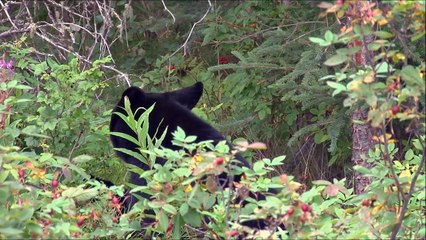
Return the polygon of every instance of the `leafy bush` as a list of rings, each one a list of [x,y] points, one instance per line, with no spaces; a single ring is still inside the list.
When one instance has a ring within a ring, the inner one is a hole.
[[[109,91],[106,77],[99,64],[110,61],[102,58],[89,67],[72,57],[65,63],[58,63],[47,56],[45,61],[33,58],[33,48],[21,48],[25,40],[1,44],[0,121],[0,238],[118,238],[148,236],[182,238],[209,236],[215,238],[319,238],[421,238],[425,235],[424,218],[425,187],[424,60],[418,53],[424,51],[424,3],[417,1],[390,2],[387,13],[368,4],[363,10],[371,9],[371,14],[356,16],[353,28],[342,28],[339,34],[336,25],[321,29],[313,23],[293,25],[289,16],[298,16],[297,23],[316,12],[311,3],[297,3],[293,5],[253,2],[237,4],[236,8],[220,9],[209,17],[203,29],[202,41],[208,49],[196,48],[194,57],[176,55],[155,61],[156,46],[163,46],[162,50],[172,48],[176,43],[146,40],[144,44],[155,42],[145,62],[152,64],[139,80],[153,88],[171,89],[176,84],[189,84],[197,79],[206,83],[208,96],[205,100],[208,104],[195,110],[198,115],[214,124],[221,121],[225,129],[240,125],[250,139],[273,140],[276,146],[283,147],[288,140],[327,145],[332,157],[326,157],[325,166],[337,164],[349,154],[348,114],[352,108],[361,107],[369,111],[368,122],[375,126],[375,146],[364,159],[376,165],[370,169],[358,166],[353,169],[370,178],[371,182],[363,194],[355,195],[347,179],[312,181],[312,187],[305,189],[303,173],[297,176],[303,182],[297,183],[293,177],[276,170],[282,167],[293,169],[294,160],[281,157],[271,158],[253,157],[253,169],[229,168],[235,153],[249,149],[261,150],[262,144],[241,143],[232,151],[223,142],[215,146],[208,142],[195,143],[195,138],[179,130],[175,132],[175,143],[183,148],[180,152],[159,148],[155,141],[143,142],[140,160],[153,159],[159,156],[169,160],[164,166],[152,164],[153,171],[136,171],[149,180],[149,185],[134,187],[133,192],[143,191],[153,195],[153,200],[143,199],[130,210],[124,209],[126,197],[122,186],[108,187],[98,181],[90,180],[90,175],[105,176],[114,182],[125,182],[125,167],[114,158],[108,140],[108,121],[112,106],[102,91]],[[356,64],[360,54],[359,41],[371,34],[378,37],[367,46],[374,55],[370,65],[362,66]],[[231,173],[245,172],[245,180],[221,189],[212,177],[224,171]],[[353,2],[320,5],[341,18],[350,10]],[[245,226],[244,222],[254,219],[266,220],[268,226],[260,232]],[[324,171],[317,171],[318,154],[302,167],[323,176]],[[153,210],[155,220],[151,225],[140,226],[147,217],[144,210]],[[409,129],[411,136],[396,136],[394,129],[401,125]],[[401,36],[395,31],[401,23],[407,23],[408,34]],[[308,32],[321,31],[325,37],[310,38],[315,45],[307,41]],[[138,64],[127,56],[124,64],[129,70]],[[134,38],[137,51],[132,52],[141,62],[139,39]],[[140,24],[135,24],[130,34],[137,34]],[[257,151],[246,156],[261,156],[263,152]],[[377,23],[381,26],[379,30],[368,28]],[[208,71],[202,70],[213,64],[219,63]],[[150,30],[155,31],[160,23],[155,23]],[[411,36],[410,43],[400,40]],[[140,133],[139,138],[146,140],[146,135]],[[327,67],[317,64],[324,60]],[[351,42],[351,48],[341,46]],[[261,194],[266,199],[254,199]],[[361,22],[370,26],[356,25]],[[278,193],[272,194],[271,187]]]
[[[5,120],[5,127],[0,137],[3,146],[15,146],[38,153],[46,152],[55,155],[66,155],[70,160],[76,155],[86,154],[95,157],[94,161],[88,161],[84,163],[86,169],[90,169],[91,173],[97,175],[103,175],[102,169],[93,166],[94,162],[105,166],[119,169],[120,164],[116,161],[105,160],[114,155],[109,144],[108,129],[111,109],[102,97],[103,89],[108,86],[104,79],[104,73],[100,68],[100,64],[110,62],[110,58],[101,59],[94,62],[93,66],[85,70],[81,70],[81,64],[76,58],[71,58],[67,64],[60,64],[49,58],[45,61],[35,60],[32,55],[33,49],[22,48],[19,43],[10,44],[6,43],[0,46],[0,50],[13,61],[12,69],[2,82],[3,86],[2,91],[8,94],[6,99],[2,104],[2,109],[10,109],[1,114]]]
[[[76,165],[91,159],[87,156],[78,156],[70,162],[67,158],[57,157],[47,153],[38,155],[20,150],[16,147],[1,147],[0,160],[0,190],[1,194],[0,203],[3,207],[0,210],[0,238],[7,238],[81,238],[91,238],[107,236],[121,236],[128,230],[113,222],[117,220],[117,214],[121,212],[120,205],[113,200],[117,196],[123,196],[123,187],[107,187],[98,181],[90,180],[84,170]],[[75,185],[69,183],[68,176],[81,177],[87,179],[84,184]]]

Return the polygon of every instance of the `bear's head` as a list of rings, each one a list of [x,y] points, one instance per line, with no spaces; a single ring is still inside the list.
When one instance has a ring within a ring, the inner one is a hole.
[[[170,92],[162,93],[146,93],[141,89],[137,87],[130,87],[123,92],[122,97],[118,105],[124,105],[124,97],[127,96],[132,105],[132,107],[135,106],[147,108],[151,107],[153,103],[162,103],[167,104],[171,107],[178,105],[185,107],[190,110],[196,105],[201,97],[203,90],[203,84],[200,82],[198,82],[193,85],[189,87],[174,91]]]
[[[147,109],[155,104],[154,108],[149,116],[149,133],[152,138],[156,132],[161,133],[167,128],[167,132],[161,146],[178,151],[179,147],[172,145],[173,133],[178,127],[182,128],[187,135],[192,135],[197,136],[196,142],[207,140],[211,140],[215,143],[226,139],[217,130],[191,112],[191,109],[198,103],[203,91],[203,87],[202,83],[198,82],[189,87],[174,91],[162,93],[148,93],[137,87],[131,87],[124,91],[120,100],[113,111],[122,113],[126,115],[124,108],[124,98],[127,96],[131,104],[131,108],[137,120],[142,113],[140,108]],[[121,132],[136,138],[136,135],[118,115],[113,114],[111,118],[110,129],[111,132]],[[124,148],[129,150],[138,152],[138,146],[135,144],[123,138],[117,136],[111,135],[111,139],[112,143],[115,148]],[[141,162],[128,155],[121,152],[116,153],[127,163],[133,164],[147,171],[147,168]],[[244,166],[249,166],[244,158],[237,156]]]

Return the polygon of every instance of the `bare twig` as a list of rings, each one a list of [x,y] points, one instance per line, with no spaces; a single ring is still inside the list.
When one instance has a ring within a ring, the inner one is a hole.
[[[398,200],[400,200],[400,194],[404,202],[404,193],[400,183],[397,175],[396,174],[393,164],[391,157],[390,159],[390,154],[388,148],[388,141],[386,136],[386,122],[385,124],[386,119],[383,119],[382,129],[382,133],[384,137],[384,146],[385,156],[384,154],[385,161],[387,161],[389,165],[389,168],[390,170],[396,186],[397,186],[398,194]]]
[[[55,5],[55,6],[60,8],[72,14],[84,19],[89,20],[90,20],[90,19],[84,16],[83,16],[80,14],[73,11],[66,6],[63,5],[51,0],[45,0],[48,2],[53,5]]]
[[[198,21],[194,23],[189,33],[187,38],[183,44],[174,52],[168,57],[170,58],[173,56],[183,48],[184,50],[184,55],[187,55],[187,45],[189,41],[196,26],[197,25],[203,21],[206,17],[212,7],[212,4],[210,0],[208,0],[209,6],[205,13]]]
[[[173,25],[175,23],[176,19],[172,12],[168,9],[164,1],[165,0],[161,0],[162,3],[164,7],[165,11],[166,11],[172,16],[173,20]]]
[[[18,28],[10,16],[8,11],[8,7],[9,3],[7,1],[5,6],[2,1],[0,1],[0,5],[1,5],[9,21],[15,29],[19,29]]]
[[[82,129],[77,137],[73,146],[69,154],[68,159],[71,163],[72,161],[72,159],[74,151],[76,150],[79,144],[80,139],[84,132],[84,129]]]
[[[12,28],[5,32],[1,33],[0,34],[0,38],[6,38],[10,36],[11,35],[13,35],[19,33],[29,32],[30,31],[30,27],[26,27],[28,28],[18,29],[14,29]]]
[[[31,46],[36,50],[32,51],[38,58],[44,58],[47,56],[53,56],[58,62],[61,59],[66,60],[69,54],[73,55],[83,62],[82,69],[86,68],[93,62],[92,58],[100,59],[106,56],[112,56],[111,47],[114,42],[122,37],[121,31],[126,28],[126,24],[118,13],[110,6],[111,2],[102,0],[83,1],[75,5],[64,5],[52,0],[40,1],[31,1],[27,0],[17,1],[6,1],[0,0],[0,11],[4,12],[5,18],[0,20],[2,25],[10,24],[10,29],[0,33],[0,39],[6,39],[22,34],[29,34],[33,38],[34,36],[51,45],[50,52],[46,53],[40,52],[34,44],[28,41],[23,43]],[[122,72],[112,65],[103,64],[102,67],[115,72],[119,74],[119,79],[124,81],[130,86],[129,75]],[[38,8],[44,8],[47,12],[47,19],[39,22],[35,17]],[[111,37],[110,33],[117,23],[119,27],[116,36]],[[102,24],[96,23],[92,18],[96,16],[102,16]],[[79,47],[74,48],[78,41],[77,33],[81,33]],[[91,42],[92,44],[83,46],[83,42]],[[33,8],[29,7],[29,3],[34,4]],[[10,5],[14,5],[12,14]]]

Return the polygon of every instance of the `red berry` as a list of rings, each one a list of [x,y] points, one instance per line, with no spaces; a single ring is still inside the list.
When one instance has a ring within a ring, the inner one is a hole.
[[[21,167],[18,171],[18,174],[21,179],[25,177],[25,172]]]
[[[45,227],[50,225],[51,223],[52,222],[48,219],[47,219],[44,221],[44,225]]]
[[[114,223],[117,223],[119,219],[119,217],[117,216],[112,219]]]
[[[344,2],[344,0],[336,0],[336,4],[339,5],[343,4]]]
[[[362,206],[369,207],[370,207],[370,200],[368,199],[364,199],[362,202]]]
[[[301,207],[302,211],[306,212],[310,211],[309,212],[312,210],[310,206],[304,203],[301,205]]]
[[[219,64],[228,64],[229,62],[228,58],[224,56],[220,56],[219,59]]]
[[[290,216],[294,213],[294,209],[293,208],[289,208],[286,213],[286,215]]]
[[[84,224],[85,219],[84,218],[80,216],[79,218],[78,216],[77,222],[77,226],[80,227]]]
[[[169,66],[168,64],[168,70],[170,71],[176,68],[174,65],[170,64]]]
[[[95,210],[92,210],[91,215],[94,220],[97,220],[98,218],[98,217]]]
[[[51,184],[52,188],[56,188],[58,186],[59,182],[58,181],[54,179],[54,180],[51,181]]]
[[[218,157],[216,158],[214,163],[216,164],[214,165],[219,165],[223,164],[223,163],[225,159],[222,157]]]
[[[388,91],[395,91],[393,90],[397,89],[398,84],[396,83],[398,82],[391,82],[388,87]]]
[[[233,230],[229,232],[228,235],[231,236],[235,236],[239,234],[238,230]]]
[[[112,203],[115,204],[119,204],[120,201],[118,197],[114,196],[112,199]]]
[[[398,113],[399,111],[400,110],[398,105],[394,105],[392,108],[392,114],[394,115]]]
[[[173,222],[169,222],[168,227],[166,232],[171,232],[173,227]]]

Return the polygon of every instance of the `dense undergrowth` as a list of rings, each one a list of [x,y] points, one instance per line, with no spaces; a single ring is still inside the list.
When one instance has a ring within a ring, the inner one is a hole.
[[[335,18],[316,19],[320,11],[313,3],[295,2],[291,4],[254,2],[226,3],[216,6],[193,36],[190,55],[170,54],[185,39],[176,25],[186,30],[193,19],[187,11],[174,25],[161,7],[152,13],[158,21],[131,14],[131,6],[118,1],[115,9],[126,13],[129,22],[126,43],[115,42],[110,56],[88,63],[69,53],[66,60],[54,57],[41,58],[37,54],[48,47],[44,45],[37,49],[28,45],[39,40],[29,35],[0,43],[0,85],[0,238],[121,238],[146,234],[163,238],[192,238],[202,236],[214,238],[250,237],[269,238],[422,238],[425,233],[425,122],[424,3],[412,1],[391,3],[384,6],[365,5],[359,16],[351,11],[352,2],[321,5],[329,13],[334,13],[339,21],[326,25]],[[124,208],[124,185],[127,174],[126,166],[115,156],[109,141],[109,121],[114,103],[125,87],[105,65],[113,61],[124,71],[135,74],[131,82],[151,91],[166,91],[201,80],[206,87],[202,103],[193,112],[236,140],[237,150],[253,163],[253,169],[230,169],[226,167],[235,154],[224,144],[194,143],[194,138],[180,131],[175,132],[176,143],[197,153],[191,155],[186,151],[173,152],[162,149],[149,149],[144,154],[168,158],[171,163],[143,173],[150,183],[136,190],[148,191],[154,199],[142,201],[129,210]],[[351,121],[350,114],[357,107],[369,112],[367,122],[373,129],[374,146],[364,158],[374,166],[370,169],[351,165],[351,124],[362,124]],[[247,178],[235,186],[221,190],[203,180],[222,171],[244,171]],[[376,37],[367,47],[373,55],[370,65],[356,65],[361,50],[359,44],[370,34]],[[363,194],[353,194],[353,170],[371,178],[371,182]],[[257,232],[240,223],[253,218],[267,219],[270,227]],[[154,209],[156,223],[141,230],[144,209]],[[267,196],[265,200],[257,201],[247,197],[244,206],[238,200],[245,189]],[[144,7],[135,2],[133,11],[147,12],[157,8],[161,3],[150,3]],[[351,26],[340,27],[337,23],[349,14],[354,19]],[[107,187],[92,176],[114,182],[117,186]],[[179,13],[183,3],[175,3],[170,6],[171,12]],[[145,35],[141,36],[137,29],[144,25]],[[276,195],[269,193],[271,187],[277,191]],[[266,142],[267,150],[257,142]]]

